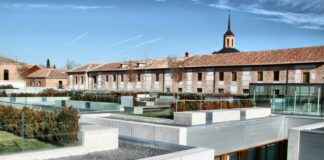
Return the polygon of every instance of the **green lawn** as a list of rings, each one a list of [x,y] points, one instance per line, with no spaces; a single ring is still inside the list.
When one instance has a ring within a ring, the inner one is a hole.
[[[11,153],[26,151],[35,150],[48,149],[55,148],[56,146],[46,143],[40,141],[35,139],[24,139],[20,137],[14,135],[10,133],[2,131],[0,131],[0,154],[4,154]]]

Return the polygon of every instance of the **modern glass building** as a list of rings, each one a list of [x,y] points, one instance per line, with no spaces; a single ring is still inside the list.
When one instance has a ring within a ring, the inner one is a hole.
[[[261,107],[267,107],[271,106],[273,113],[284,114],[304,115],[317,116],[324,116],[324,105],[323,101],[324,93],[323,95],[324,84],[293,84],[289,83],[287,84],[283,83],[277,84],[253,83],[255,84],[250,84],[250,95],[253,99],[256,106]]]

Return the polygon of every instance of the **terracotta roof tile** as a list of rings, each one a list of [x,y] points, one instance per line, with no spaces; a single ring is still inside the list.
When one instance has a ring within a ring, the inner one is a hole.
[[[265,65],[286,64],[309,63],[313,63],[324,62],[324,46],[320,46],[318,47],[297,48],[291,49],[272,50],[266,51],[246,52],[234,53],[218,54],[210,55],[194,56],[185,60],[184,65],[187,67],[198,67],[221,66],[235,66],[258,65]]]
[[[89,71],[94,68],[99,66],[101,64],[85,64],[87,65],[80,66],[68,71],[70,73],[85,72]]]
[[[52,69],[46,68],[42,68],[28,75],[27,78],[40,78],[57,79],[66,79],[67,77],[67,75],[65,71],[64,70]]]

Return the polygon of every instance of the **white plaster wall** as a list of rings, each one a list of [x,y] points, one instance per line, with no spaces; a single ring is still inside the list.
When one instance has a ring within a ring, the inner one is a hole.
[[[114,128],[119,128],[119,134],[123,136],[133,137],[136,138],[150,140],[163,142],[172,143],[183,145],[187,145],[187,128],[183,127],[179,127],[173,126],[163,125],[148,123],[141,122],[127,121],[114,119],[102,118],[103,123],[101,124],[103,125]]]
[[[197,125],[201,125],[206,124],[206,114],[202,112],[175,112],[174,115],[174,120],[176,124],[190,126]]]

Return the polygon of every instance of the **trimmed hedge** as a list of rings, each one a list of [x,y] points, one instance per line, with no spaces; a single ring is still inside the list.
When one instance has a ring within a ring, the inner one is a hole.
[[[172,104],[172,110],[175,111],[182,112],[180,111],[185,111],[204,110],[208,110],[225,109],[244,108],[246,108],[253,107],[253,103],[252,100],[248,99],[242,99],[244,100],[228,101],[198,101],[200,100],[194,101],[180,101],[177,103],[177,107],[175,104]]]
[[[54,112],[39,111],[28,108],[19,109],[11,107],[0,106],[0,129],[6,131],[10,132],[18,136],[23,136],[27,138],[35,138],[42,141],[47,142],[58,145],[66,145],[73,144],[77,143],[78,139],[79,125],[79,114],[76,110],[71,107],[65,107],[61,109]]]
[[[121,103],[121,96],[112,94],[101,94],[85,93],[86,94],[78,93],[73,93],[75,94],[71,94],[70,97],[71,100],[84,101],[102,102]]]
[[[64,97],[69,96],[70,93],[66,91],[58,91],[54,89],[48,89],[44,90],[40,93],[13,93],[9,95],[5,95],[7,96],[16,97]]]

